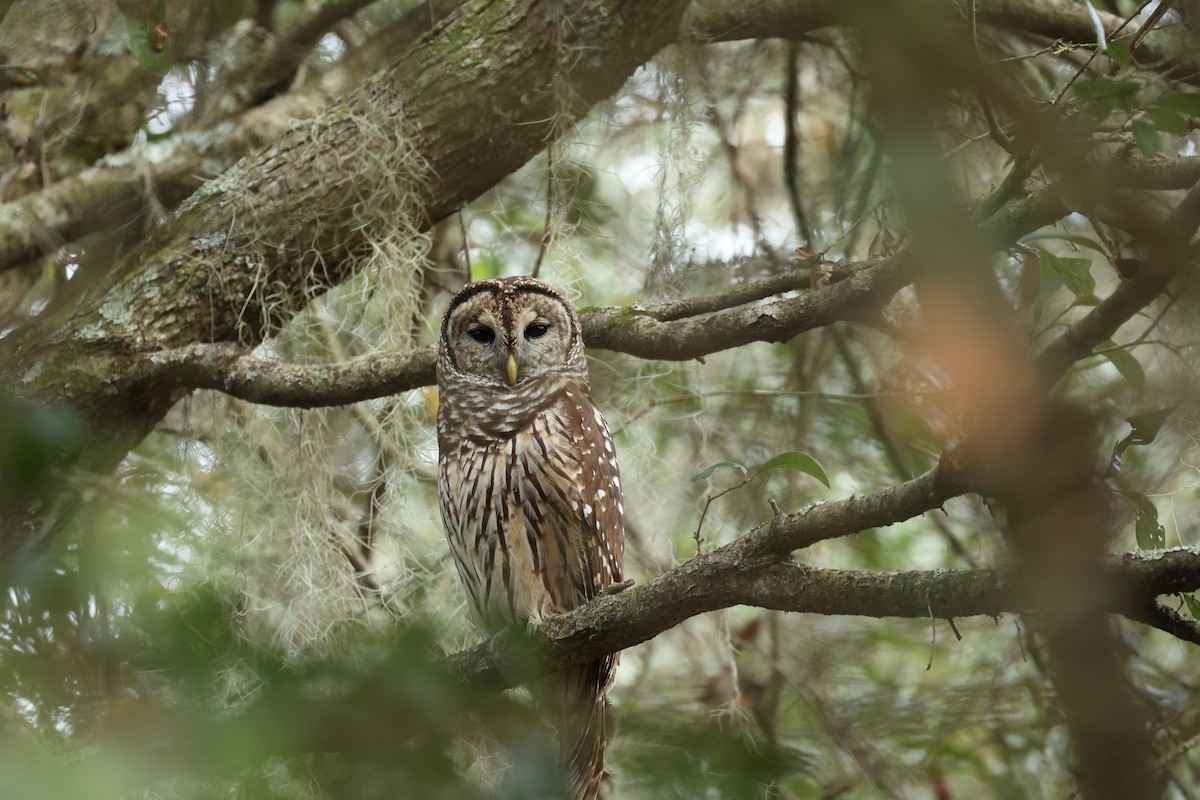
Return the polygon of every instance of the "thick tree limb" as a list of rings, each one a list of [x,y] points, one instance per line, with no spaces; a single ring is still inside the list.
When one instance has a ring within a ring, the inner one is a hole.
[[[127,178],[119,169],[100,166],[90,173],[87,184],[40,192],[47,197],[27,200],[20,209],[0,206],[0,219],[24,220],[17,230],[0,239],[0,270],[11,268],[45,251],[47,244],[70,241],[99,229],[110,205],[99,187],[124,183]],[[817,0],[761,0],[755,3],[696,2],[691,5],[685,26],[693,38],[704,41],[783,36],[795,39],[822,27],[851,21],[850,4]],[[1081,6],[1018,0],[992,0],[978,3],[979,19],[1013,29],[1084,44],[1094,39],[1094,28],[1086,10]],[[273,48],[259,69],[245,70],[247,84],[259,87],[248,93],[259,97],[293,71],[297,63],[334,18],[357,11],[367,0],[338,0],[314,6]],[[458,1],[441,0],[433,10],[423,4],[392,30],[380,35],[378,45],[372,43],[347,57],[356,63],[391,56],[409,46],[418,34],[428,32],[433,20],[444,18]],[[298,106],[312,107],[329,99],[319,90],[304,89],[294,101],[284,102],[298,118],[310,115],[294,111]],[[119,204],[132,210],[140,207],[144,197],[135,191],[121,196]],[[222,149],[235,157],[244,153],[252,140],[243,139],[239,149],[222,142]],[[1114,30],[1122,20],[1102,10],[1099,14],[1107,30]],[[1149,61],[1157,58],[1154,35],[1144,47]],[[1158,163],[1169,173],[1171,158],[1145,162],[1144,169]],[[199,156],[190,167],[192,174],[202,171]],[[63,196],[71,197],[69,204],[58,201]]]
[[[158,381],[168,381],[187,388],[213,389],[250,402],[276,406],[307,408],[343,405],[393,394],[434,383],[435,348],[431,346],[398,353],[359,357],[346,362],[326,365],[297,365],[280,363],[250,355],[245,349],[230,343],[190,345],[145,356],[131,357],[126,373],[133,381],[147,375]]]
[[[321,109],[359,83],[356,76],[373,72],[431,30],[433,22],[448,15],[463,0],[437,0],[420,6],[333,67],[321,79],[278,96],[244,113],[230,129],[228,103],[238,104],[236,98],[216,104],[220,107],[204,128],[175,135],[151,148],[134,148],[112,155],[80,174],[0,206],[0,271],[17,267],[55,247],[103,229],[115,208],[128,220],[145,212],[147,196],[142,183],[148,182],[169,209],[198,186],[200,176],[221,173],[253,149],[277,139],[297,123],[315,117]],[[340,14],[351,13],[362,0],[337,0],[309,9],[284,38],[297,38],[303,47],[312,47],[312,33]],[[307,50],[288,49],[286,56],[277,44],[271,57],[290,62],[305,55]],[[247,68],[241,75],[251,85],[259,73]],[[121,188],[120,194],[110,194],[113,187]]]
[[[95,167],[56,183],[45,190],[29,194],[0,206],[0,272],[23,264],[54,251],[63,245],[102,228],[123,225],[138,217],[145,209],[148,190],[153,191],[164,204],[173,207],[202,183],[195,173],[201,158],[196,154],[194,158],[173,160],[149,171],[149,187],[144,172],[132,166],[114,167]]]

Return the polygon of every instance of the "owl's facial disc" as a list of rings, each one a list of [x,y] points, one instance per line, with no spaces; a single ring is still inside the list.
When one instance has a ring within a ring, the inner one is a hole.
[[[477,375],[510,387],[527,384],[549,374],[557,374],[568,362],[578,336],[571,312],[563,299],[542,284],[528,279],[503,279],[480,282],[465,288],[466,296],[452,303],[443,332],[443,342],[456,367],[464,373]]]

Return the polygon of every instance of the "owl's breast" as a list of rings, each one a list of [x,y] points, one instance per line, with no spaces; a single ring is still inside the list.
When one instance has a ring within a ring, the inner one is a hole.
[[[505,438],[460,437],[453,449],[443,449],[440,459],[439,489],[444,527],[478,622],[488,631],[570,610],[581,602],[577,577],[584,568],[579,540],[582,505],[579,492],[581,480],[580,448],[573,437],[566,433],[567,414],[561,403],[552,403],[531,417],[528,425]]]

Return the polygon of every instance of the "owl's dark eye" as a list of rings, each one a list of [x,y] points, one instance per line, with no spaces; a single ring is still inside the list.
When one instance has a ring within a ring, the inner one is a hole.
[[[539,323],[530,324],[525,330],[525,337],[528,339],[534,339],[542,337],[548,332],[550,325],[546,323]]]
[[[468,335],[477,342],[487,344],[495,340],[495,333],[492,329],[485,326],[478,326],[468,330]]]

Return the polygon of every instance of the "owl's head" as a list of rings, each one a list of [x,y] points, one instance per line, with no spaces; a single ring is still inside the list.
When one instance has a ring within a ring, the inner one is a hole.
[[[542,281],[526,276],[481,280],[465,285],[453,298],[443,319],[439,347],[439,365],[488,383],[511,387],[532,382],[545,375],[577,372],[586,368],[578,321],[570,305],[563,297]]]

